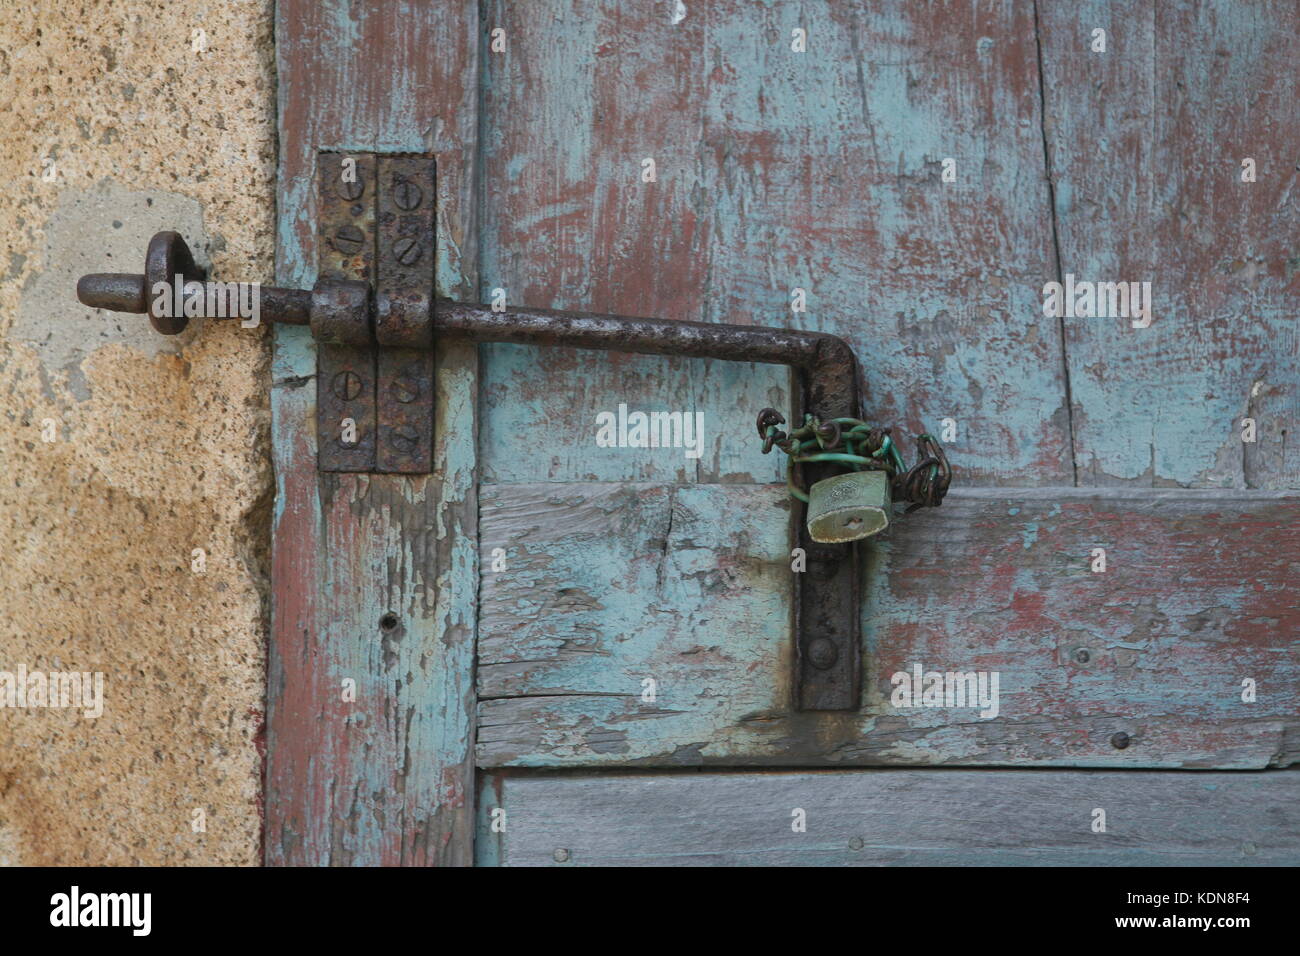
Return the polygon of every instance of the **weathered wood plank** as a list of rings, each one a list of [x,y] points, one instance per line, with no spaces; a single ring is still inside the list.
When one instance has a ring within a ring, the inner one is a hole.
[[[1154,305],[1150,328],[1133,328],[1127,318],[1064,318],[1080,482],[1095,485],[1123,484],[1287,488],[1300,487],[1300,369],[1295,304],[1300,285],[1293,244],[1300,218],[1294,146],[1300,130],[1295,104],[1300,95],[1295,39],[1300,30],[1300,7],[1293,3],[1242,3],[1224,0],[1165,2],[1039,3],[1050,169],[1054,184],[1062,271],[1088,281],[1151,281]],[[1258,442],[1243,444],[1240,421],[1249,416],[1257,421]],[[1107,52],[1092,52],[1093,30],[1106,30]],[[1241,181],[1244,158],[1255,161],[1257,182]]]
[[[484,418],[480,431],[484,483],[542,480],[729,481],[784,480],[785,459],[777,452],[763,457],[754,422],[761,407],[792,408],[790,373],[785,367],[716,361],[502,344],[483,345]],[[702,413],[702,440],[698,449],[608,447],[597,446],[598,413],[617,414],[621,403],[630,411]],[[761,390],[766,396],[751,408],[745,403]],[[641,308],[638,315],[653,315],[655,308]]]
[[[316,474],[314,394],[315,348],[306,328],[277,328],[272,405],[277,492],[273,536],[273,610],[269,666],[265,860],[270,864],[465,864],[471,861],[473,832],[472,673],[477,573],[474,427],[477,377],[476,349],[463,346],[442,348],[437,362],[435,473],[419,477]],[[471,297],[477,287],[471,194],[476,126],[477,19],[472,5],[353,4],[343,0],[286,0],[277,6],[277,48],[280,104],[280,198],[277,278],[283,285],[311,286],[315,257],[313,169],[317,150],[432,151],[438,156],[438,291]],[[343,699],[347,680],[356,681],[355,702]]]
[[[865,704],[861,714],[795,714],[790,708],[789,540],[783,488],[773,486],[545,484],[481,488],[481,547],[505,549],[507,570],[481,575],[478,760],[481,766],[787,765],[1019,765],[1245,768],[1288,765],[1300,756],[1300,497],[1273,492],[996,489],[953,491],[942,508],[906,516],[869,544],[864,597]],[[891,676],[920,664],[925,672],[999,672],[998,716],[983,720],[974,709],[893,707]],[[1106,548],[1107,571],[1091,571],[1092,550]],[[1254,703],[1241,700],[1247,677],[1258,685]],[[655,701],[641,699],[646,678],[656,681]],[[1121,750],[1111,740],[1121,732],[1132,742]]]
[[[1300,864],[1300,771],[1238,773],[878,770],[801,773],[680,774],[572,776],[495,774],[483,797],[506,811],[506,831],[490,837],[494,852],[482,862],[510,866],[816,865],[1289,866]],[[805,812],[806,832],[792,830],[795,809]],[[1105,832],[1093,832],[1097,809],[1105,812]]]
[[[955,0],[918,4],[721,0],[684,4],[629,4],[607,0],[488,1],[484,26],[505,30],[506,51],[485,54],[483,269],[485,291],[501,286],[511,301],[630,314],[817,328],[846,336],[862,360],[869,414],[903,432],[958,421],[951,454],[964,482],[1030,485],[1072,482],[1059,325],[1041,318],[1039,289],[1055,266],[1043,152],[1033,4]],[[486,481],[601,480],[766,481],[779,464],[758,454],[752,420],[763,405],[789,410],[787,379],[776,369],[496,347],[484,350],[484,425],[480,447]],[[711,443],[697,470],[685,466],[679,454],[596,449],[594,416],[623,402],[648,410],[679,408],[704,411]],[[808,312],[790,311],[795,287],[806,291]],[[791,50],[795,28],[807,30],[807,53]],[[942,162],[955,159],[956,182],[942,182]],[[656,182],[641,182],[644,159],[655,161]]]

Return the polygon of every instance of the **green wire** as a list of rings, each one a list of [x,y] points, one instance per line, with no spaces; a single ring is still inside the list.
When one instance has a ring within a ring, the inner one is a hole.
[[[884,470],[892,476],[906,471],[906,465],[898,446],[888,434],[884,436],[881,446],[868,457],[857,453],[856,441],[865,440],[872,430],[866,422],[851,418],[834,418],[823,424],[832,423],[841,427],[840,438],[847,452],[828,452],[823,450],[825,443],[814,427],[814,416],[806,413],[803,425],[789,434],[788,439],[796,442],[796,451],[789,454],[786,481],[791,496],[805,503],[809,503],[809,495],[795,484],[794,473],[796,464],[812,462],[833,462],[850,465],[857,473],[869,468],[877,471],[882,460],[885,464]],[[766,429],[769,439],[779,428],[773,424]],[[938,465],[931,465],[930,476],[932,480],[938,475]],[[922,434],[917,438],[933,440],[931,435]]]

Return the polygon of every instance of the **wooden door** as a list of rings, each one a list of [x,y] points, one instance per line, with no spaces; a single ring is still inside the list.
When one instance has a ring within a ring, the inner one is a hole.
[[[436,473],[427,478],[320,475],[314,470],[313,345],[303,329],[279,330],[274,375],[277,482],[274,629],[270,678],[267,859],[274,863],[479,863],[1296,862],[1300,649],[1298,382],[1294,325],[1295,126],[1294,7],[1287,4],[955,2],[895,4],[567,0],[441,4],[288,0],[276,13],[281,113],[280,280],[309,284],[314,254],[312,177],[316,150],[433,151],[439,162],[438,292],[455,298],[670,318],[804,327],[843,336],[860,356],[870,418],[901,433],[948,429],[956,480],[944,507],[903,517],[869,545],[863,582],[863,704],[857,712],[796,712],[792,696],[790,510],[777,455],[762,456],[752,423],[760,407],[791,408],[789,374],[778,367],[499,345],[439,349]],[[597,416],[620,408],[703,414],[703,454],[597,445]],[[1151,320],[1044,315],[1045,284],[1150,281]],[[997,711],[901,705],[895,674],[998,674]],[[336,689],[351,677],[361,693],[343,702]]]

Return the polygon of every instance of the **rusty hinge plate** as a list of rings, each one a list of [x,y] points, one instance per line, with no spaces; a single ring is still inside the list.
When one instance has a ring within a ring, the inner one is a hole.
[[[388,473],[428,473],[432,468],[434,370],[433,341],[433,262],[435,254],[435,170],[432,158],[420,156],[379,156],[378,273],[376,288],[375,336],[378,344],[377,411],[378,426],[377,471]]]
[[[318,348],[317,389],[318,469],[331,472],[428,473],[432,468],[433,416],[433,368],[432,335],[435,240],[435,162],[431,156],[323,152],[318,154],[318,279],[361,281],[373,290],[374,301],[362,300],[355,288],[319,285],[312,304],[312,325]]]
[[[313,330],[317,339],[317,421],[318,467],[321,471],[342,472],[373,471],[376,463],[376,361],[367,312],[358,317],[342,303],[329,303],[330,321]],[[376,164],[373,156],[318,153],[318,229],[317,258],[319,278],[358,280],[373,284],[375,271],[375,222]]]

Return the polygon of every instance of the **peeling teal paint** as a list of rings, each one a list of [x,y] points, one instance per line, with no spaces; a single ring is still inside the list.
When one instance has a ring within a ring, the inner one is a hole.
[[[662,300],[675,318],[797,326],[844,335],[862,358],[868,417],[906,432],[938,427],[925,416],[957,418],[968,441],[955,442],[949,454],[968,482],[1004,476],[1017,483],[1069,482],[1068,430],[1057,323],[1041,317],[1041,284],[1054,262],[1034,68],[1032,18],[1023,8],[998,8],[985,29],[999,31],[976,83],[917,68],[933,54],[934,37],[918,35],[925,18],[905,9],[866,12],[830,4],[703,5],[676,28],[594,4],[576,22],[564,3],[550,19],[492,2],[487,14],[513,37],[509,55],[487,58],[483,161],[490,187],[481,232],[485,285],[506,287],[513,302],[644,315]],[[499,480],[657,480],[638,460],[591,465],[591,452],[562,433],[550,437],[551,456],[524,453],[532,434],[557,430],[553,406],[581,370],[585,390],[565,406],[565,419],[617,401],[629,375],[652,379],[652,359],[575,361],[534,354],[527,360],[495,348],[485,351],[485,466]],[[658,394],[688,396],[737,431],[701,475],[770,480],[771,469],[742,452],[754,413],[770,401],[774,377],[714,363],[709,379],[663,380]],[[651,61],[628,55],[630,29],[663,51]],[[656,158],[658,182],[641,184],[637,164],[645,155]],[[791,52],[790,29],[806,27],[813,53]],[[959,182],[940,184],[940,163],[948,155],[958,160]],[[790,313],[793,287],[806,289],[809,311]],[[529,110],[518,106],[523,90],[533,93]],[[668,83],[655,66],[672,63]]]
[[[528,742],[503,760],[517,766],[613,766],[642,760],[664,766],[686,745],[707,741],[683,762],[748,761],[780,753],[831,763],[868,752],[887,762],[1155,766],[1262,767],[1275,757],[1293,703],[1282,695],[1245,707],[1236,693],[1220,693],[1224,660],[1281,687],[1293,682],[1296,665],[1279,652],[1290,638],[1286,623],[1250,624],[1239,608],[1261,599],[1257,583],[1284,588],[1268,600],[1294,617],[1294,581],[1277,546],[1295,532],[1274,530],[1268,545],[1247,529],[1212,517],[1223,501],[1210,493],[1183,501],[1182,519],[1168,514],[1166,504],[1078,490],[1055,500],[954,492],[941,510],[909,516],[866,544],[863,590],[864,707],[857,715],[801,717],[789,714],[788,526],[784,515],[766,513],[768,489],[731,486],[541,485],[484,488],[483,546],[509,546],[512,572],[483,576],[480,675],[481,761],[502,759],[501,738]],[[998,721],[970,726],[940,712],[893,713],[888,706],[888,674],[917,662],[936,669],[997,669],[1003,699]],[[1233,545],[1250,573],[1180,544],[1184,520]],[[1111,547],[1111,569],[1103,576],[1086,571],[1088,545],[1131,529]],[[1107,743],[1112,732],[1136,728],[1149,735],[1141,747],[1120,753]],[[1151,554],[1177,579],[1164,593],[1147,586]],[[667,691],[654,706],[638,702],[641,676],[657,676]],[[1253,502],[1260,523],[1288,506],[1278,497]],[[1059,505],[1060,516],[1051,528],[1037,517]],[[884,755],[872,749],[879,739],[892,741]],[[1078,647],[1090,651],[1088,662],[1075,660]]]
[[[1293,421],[1300,384],[1292,277],[1281,266],[1291,254],[1297,216],[1294,182],[1296,71],[1275,68],[1289,54],[1295,31],[1294,8],[1207,0],[1198,3],[1146,4],[1133,8],[1108,32],[1109,52],[1094,55],[1079,44],[1094,25],[1115,17],[1113,4],[1041,4],[1044,74],[1062,270],[1092,281],[1152,281],[1152,326],[1134,330],[1127,318],[1065,319],[1080,483],[1096,485],[1293,488],[1300,486],[1300,453],[1281,434],[1283,421]],[[1253,412],[1273,430],[1254,447],[1244,446],[1237,435],[1240,419]],[[1239,161],[1247,155],[1271,170],[1253,183],[1241,183]],[[1268,382],[1271,397],[1259,402],[1251,394],[1256,380]],[[1212,49],[1188,37],[1213,37]]]

